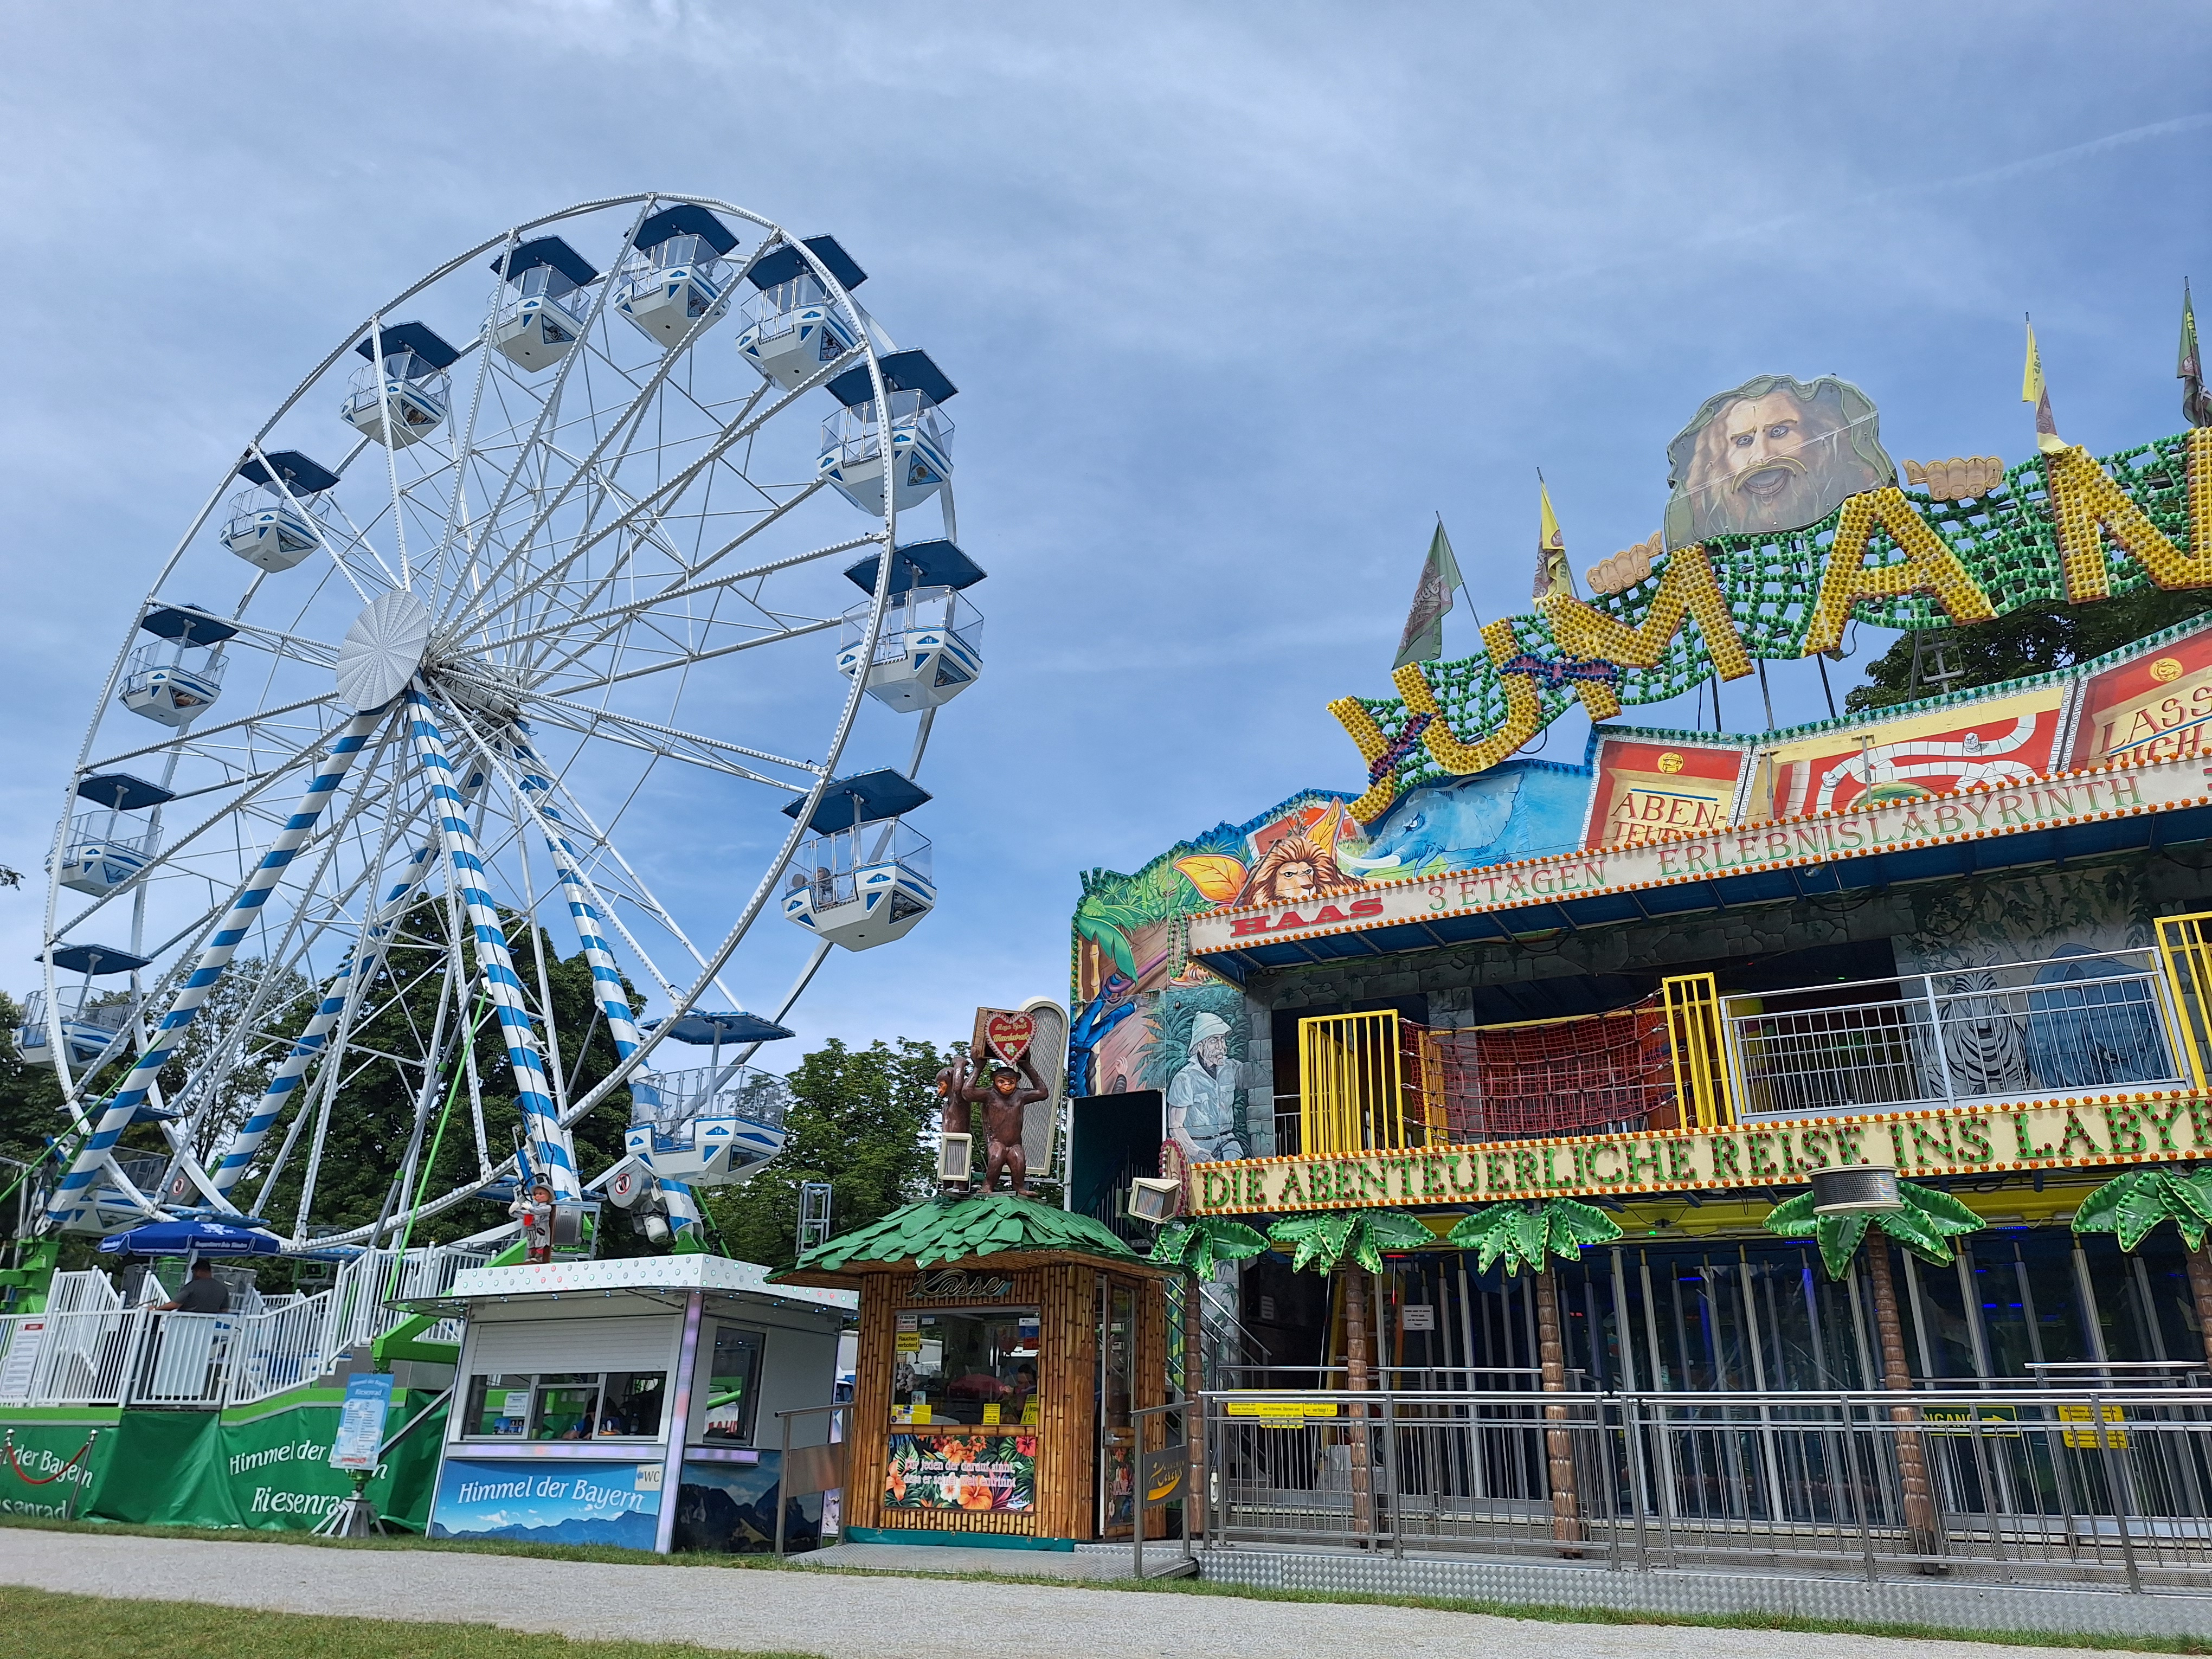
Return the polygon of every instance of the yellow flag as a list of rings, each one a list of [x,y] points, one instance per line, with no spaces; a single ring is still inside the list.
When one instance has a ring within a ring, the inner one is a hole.
[[[2066,447],[2057,433],[2046,384],[2031,319],[2027,325],[2027,344],[2021,400],[2034,405],[2038,448],[2045,453],[2055,453]]]
[[[1548,489],[1540,475],[1540,544],[1533,597],[1540,600],[1555,591],[1572,597],[1577,592],[1572,574],[1566,559],[1563,533],[1548,495]]]

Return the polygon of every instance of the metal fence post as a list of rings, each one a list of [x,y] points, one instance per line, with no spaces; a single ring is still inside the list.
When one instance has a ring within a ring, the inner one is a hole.
[[[1938,1063],[1945,1102],[1949,1103],[1956,1097],[1942,1027],[1940,1010],[1934,988],[1932,975],[1923,974],[1923,988],[1931,1024],[1930,1036]]]
[[[1382,1496],[1387,1504],[1394,1559],[1403,1559],[1403,1530],[1400,1487],[1401,1472],[1395,1410],[1395,1390],[1385,1392],[1383,1398],[1384,1424],[1384,1448],[1388,1468]],[[1378,1526],[1382,1518],[1378,1509]]]
[[[787,1493],[791,1446],[791,1416],[787,1413],[778,1413],[781,1430],[781,1450],[776,1489],[778,1498],[774,1551],[778,1559],[785,1556],[786,1520],[790,1499]],[[664,1497],[664,1503],[672,1500]]]
[[[2142,1588],[2133,1540],[2128,1522],[2129,1485],[2124,1479],[2124,1472],[2115,1464],[2112,1437],[2108,1433],[2102,1394],[2091,1393],[2090,1415],[2096,1443],[2101,1455],[2121,1543],[2130,1592],[2140,1592]]]

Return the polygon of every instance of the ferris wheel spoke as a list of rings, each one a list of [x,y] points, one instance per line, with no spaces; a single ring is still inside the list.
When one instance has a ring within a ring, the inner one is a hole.
[[[751,580],[862,544],[872,544],[877,538],[866,537],[849,544],[835,544],[745,570],[709,584],[700,580],[707,569],[777,523],[827,487],[826,481],[817,477],[707,555],[683,568],[678,581],[696,585],[697,592],[718,592],[732,581]],[[577,595],[574,609],[580,617],[618,580],[618,573],[611,573]],[[577,656],[613,636],[628,608],[617,607],[598,614],[602,619],[613,618],[617,627],[601,630],[571,653]],[[560,636],[568,631],[540,629],[527,636],[510,637],[505,643],[533,642]],[[675,597],[665,592],[640,605],[647,606]]]
[[[574,562],[601,542],[628,527],[636,516],[678,496],[706,469],[735,446],[750,437],[810,392],[842,372],[863,354],[855,350],[824,365],[764,410],[744,421],[733,422],[698,457],[644,495],[635,507],[574,544],[561,565],[545,574],[549,577]],[[478,607],[479,619],[487,622],[516,603],[525,589],[488,610]],[[672,367],[673,353],[657,373],[655,383]],[[625,422],[642,419],[643,410],[635,405]],[[550,508],[533,521],[533,530],[550,515]]]
[[[214,1174],[215,1184],[226,1196],[245,1174],[264,1140],[314,1063],[345,1010],[353,990],[356,966],[366,955],[371,974],[382,966],[385,947],[428,876],[439,844],[434,835],[418,842],[327,985],[313,1012],[236,1133]],[[388,824],[378,860],[366,866],[356,884],[369,881],[396,841],[402,824],[421,815],[410,812],[404,821],[395,815]],[[485,781],[483,772],[472,768],[460,792],[464,804],[472,801]]]
[[[50,1199],[46,1214],[50,1227],[82,1224],[88,1210],[87,1188],[140,1107],[216,982],[295,854],[383,717],[380,710],[356,715],[331,746],[325,769],[313,778],[289,823],[264,854],[253,877],[200,956],[198,964],[166,1013],[151,1048],[138,1058]]]
[[[841,626],[842,618],[834,617],[812,621],[714,647],[700,649],[685,655],[562,683],[560,691],[571,696],[637,680],[674,669],[688,669],[704,662],[819,633]]]
[[[220,751],[201,748],[205,740],[218,734],[272,723],[283,716],[329,705],[337,701],[334,691],[260,711],[202,730],[187,728],[188,734],[162,739],[134,750],[124,750],[84,764],[80,769],[83,774],[95,774],[113,769],[132,760],[169,752],[198,753],[215,760]]]
[[[434,705],[416,684],[403,693],[416,757],[441,808],[438,821],[449,877],[464,906],[477,942],[478,974],[496,1009],[538,1175],[550,1183],[556,1197],[573,1199],[580,1194],[573,1151],[553,1104],[550,1090],[536,1048],[534,1033],[492,896],[483,887],[485,871],[459,795],[450,781],[453,775]]]
[[[609,832],[601,829],[571,791],[555,780],[548,780],[550,790],[564,801],[589,836],[595,848],[614,861],[629,884],[628,897],[680,943],[702,971],[695,987],[711,981],[736,1007],[740,1000],[719,980],[719,967],[709,963],[669,909],[658,898],[620,850]],[[651,966],[652,959],[623,925],[617,909],[602,899],[601,907],[608,921],[622,933],[626,942]],[[684,1000],[668,977],[655,966],[653,969],[674,1002]]]
[[[161,849],[149,855],[146,863],[128,879],[94,899],[56,930],[53,939],[62,939],[115,901],[131,896],[157,874],[182,864],[186,852],[202,837],[222,825],[234,824],[279,779],[293,775],[300,766],[332,740],[333,732],[323,732],[295,751],[285,763],[262,772],[243,795],[204,818],[183,836],[171,838]]]
[[[686,731],[612,709],[578,705],[544,692],[526,693],[526,702],[543,712],[541,717],[585,736],[592,734],[585,728],[609,722],[623,725],[637,732],[710,750],[724,751],[818,776],[823,769],[814,763],[788,758],[771,752]],[[775,780],[764,780],[782,787],[791,787]],[[688,758],[678,753],[670,757]]]
[[[550,421],[554,421],[561,409],[572,369],[587,359],[587,350],[580,349],[566,353],[557,368],[555,379],[542,398],[530,432],[519,445],[514,464],[503,471],[501,489],[489,504],[483,522],[495,527],[519,478],[526,471]],[[605,326],[604,313],[615,283],[610,279],[600,283],[589,313],[583,322],[582,342],[586,347],[596,332]],[[612,270],[618,267],[634,246],[636,235],[652,210],[652,198],[645,199],[623,234]],[[471,540],[463,570],[456,574],[454,591],[459,593],[461,579],[475,579],[480,541]],[[434,584],[431,609],[436,613],[441,592]]]
[[[651,615],[659,607],[696,596],[725,592],[734,586],[838,555],[879,545],[881,536],[872,532],[713,576],[685,580],[633,601],[569,617],[559,623],[505,637],[501,643],[506,647],[572,636],[579,630],[598,629],[574,645],[568,655],[550,665],[532,664],[540,672],[552,672],[583,657],[617,635],[622,628]]]

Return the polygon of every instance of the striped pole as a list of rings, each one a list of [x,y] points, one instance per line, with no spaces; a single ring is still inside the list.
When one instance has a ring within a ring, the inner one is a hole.
[[[324,763],[212,936],[150,1042],[110,1103],[48,1203],[44,1223],[47,1229],[91,1230],[91,1185],[106,1167],[110,1151],[148,1097],[156,1076],[167,1062],[281,879],[382,717],[383,709],[356,714],[332,743]]]
[[[452,782],[452,769],[433,708],[416,681],[404,694],[409,710],[410,734],[427,781],[453,889],[464,905],[474,933],[478,966],[496,1013],[514,1079],[534,1176],[551,1187],[556,1200],[574,1200],[581,1195],[568,1132],[561,1127],[521,986],[514,969],[496,905],[484,886],[485,873],[479,849],[467,820],[465,800]]]
[[[577,868],[580,860],[567,837],[565,823],[551,798],[551,781],[539,769],[542,763],[527,744],[527,726],[518,722],[519,737],[513,748],[520,764],[520,783],[525,793],[537,798],[536,809],[545,824],[547,844],[590,970],[601,1012],[621,1059],[626,1060],[643,1045],[611,948],[602,932],[604,922]],[[698,1205],[688,1184],[657,1175],[655,1179],[665,1202],[672,1235],[679,1239],[699,1224]]]
[[[211,1182],[226,1198],[244,1174],[289,1101],[289,1095],[299,1088],[343,1015],[358,963],[365,957],[374,963],[422,884],[439,844],[434,837],[416,848],[357,944],[342,960],[315,1012],[248,1116],[232,1139]],[[479,771],[471,777],[462,793],[471,798],[485,780]]]

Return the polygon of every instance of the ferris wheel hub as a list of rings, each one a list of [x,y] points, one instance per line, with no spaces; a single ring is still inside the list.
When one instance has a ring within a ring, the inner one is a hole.
[[[357,712],[364,713],[383,707],[398,695],[422,663],[434,623],[428,608],[410,592],[395,589],[379,595],[356,617],[339,647],[336,667],[337,685],[341,700]]]

